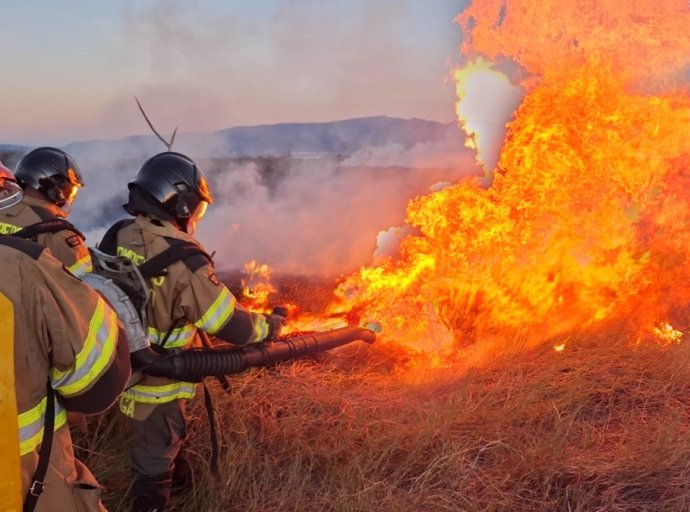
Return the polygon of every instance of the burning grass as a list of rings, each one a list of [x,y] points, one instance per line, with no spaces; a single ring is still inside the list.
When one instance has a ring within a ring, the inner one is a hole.
[[[688,413],[690,402],[690,348],[683,343],[664,346],[646,343],[632,350],[621,332],[607,328],[608,334],[591,334],[580,340],[571,340],[562,353],[547,347],[495,357],[484,366],[460,373],[457,369],[417,369],[388,352],[385,346],[370,349],[350,347],[316,361],[304,361],[270,370],[255,370],[233,378],[229,393],[210,381],[222,430],[221,476],[215,483],[208,469],[209,448],[208,426],[201,399],[191,403],[191,425],[186,453],[194,471],[192,484],[178,491],[171,511],[259,511],[298,510],[321,511],[436,511],[641,510],[678,511],[690,508],[690,439]],[[126,492],[128,475],[125,449],[129,432],[125,422],[114,414],[91,420],[86,461],[110,490],[105,499],[111,510],[127,510]]]

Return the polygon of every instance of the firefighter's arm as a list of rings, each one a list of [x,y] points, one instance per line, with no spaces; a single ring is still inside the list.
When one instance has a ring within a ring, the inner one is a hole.
[[[46,234],[45,242],[42,244],[50,249],[52,254],[69,269],[71,273],[78,277],[92,271],[92,263],[87,246],[80,236],[73,232],[68,230],[63,230],[56,233]]]
[[[50,379],[52,386],[60,396],[61,402],[68,410],[89,414],[103,411],[111,405],[123,390],[131,372],[127,342],[115,313],[99,294],[67,272],[60,263],[45,251],[39,261],[47,286],[43,291],[41,306],[43,320],[50,344],[47,348],[51,365]]]
[[[208,264],[192,273],[188,285],[180,297],[180,303],[183,313],[187,320],[198,328],[225,341],[240,345],[263,341],[270,337],[271,331],[267,318],[262,314],[251,312],[239,304],[236,299],[226,286],[219,281],[212,266]]]

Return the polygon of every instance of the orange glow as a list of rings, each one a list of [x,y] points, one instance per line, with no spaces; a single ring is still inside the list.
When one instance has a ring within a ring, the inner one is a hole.
[[[80,186],[78,185],[72,185],[69,190],[70,190],[68,195],[66,199],[66,204],[68,205],[72,205],[77,196]]]
[[[186,230],[187,233],[193,235],[196,231],[199,222],[204,216],[206,212],[208,203],[202,200],[192,214],[187,223]]]
[[[69,183],[75,186],[75,187],[80,186],[80,180],[78,179],[76,174],[74,170],[71,167],[67,169],[67,175]]]

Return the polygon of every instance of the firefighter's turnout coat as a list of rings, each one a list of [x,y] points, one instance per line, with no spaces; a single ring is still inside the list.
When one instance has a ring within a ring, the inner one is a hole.
[[[13,235],[28,227],[42,222],[66,218],[66,212],[49,201],[43,199],[25,195],[21,202],[0,212],[0,235]],[[33,237],[34,241],[45,247],[49,248],[53,256],[63,263],[72,273],[79,277],[92,270],[92,264],[87,246],[81,236],[77,232],[65,229],[54,232],[46,232]]]
[[[197,254],[171,264],[165,275],[151,280],[153,295],[147,311],[148,319],[147,333],[150,342],[166,350],[181,350],[198,345],[197,328],[231,343],[241,344],[262,341],[269,335],[269,328],[264,315],[250,313],[238,304],[236,299],[226,286],[218,280],[212,262],[205,256]],[[183,242],[190,242],[199,245],[193,237],[177,229],[171,222],[154,219],[140,214],[132,221],[124,223],[116,235],[116,253],[140,265],[174,245]],[[150,407],[138,407],[143,415],[136,414],[137,404],[157,405],[180,399],[193,398],[195,391],[195,383],[176,381],[161,377],[145,376],[141,382],[125,391],[121,403],[121,411],[128,416],[142,419],[151,411]]]
[[[210,257],[198,253],[168,265],[163,276],[151,278],[152,298],[147,307],[147,332],[149,341],[159,350],[183,350],[199,345],[198,328],[225,341],[239,344],[262,341],[269,336],[269,327],[265,316],[249,312],[239,304],[225,285],[218,280]],[[195,383],[145,375],[142,380],[125,391],[120,400],[120,412],[135,420],[133,443],[130,452],[134,480],[132,493],[137,497],[156,497],[152,503],[165,503],[170,489],[172,472],[186,432],[185,401],[195,395]],[[191,236],[179,230],[173,223],[140,214],[136,218],[118,222],[105,235],[98,249],[128,258],[139,266],[176,245],[194,244],[201,249],[197,241]]]
[[[45,487],[35,510],[68,512],[103,510],[99,498],[101,489],[93,476],[86,467],[74,458],[71,436],[66,420],[66,410],[87,413],[101,412],[113,403],[124,388],[130,373],[129,352],[115,313],[99,294],[73,276],[48,250],[33,242],[10,236],[0,236],[0,292],[13,304],[15,385],[17,403],[22,484],[25,496],[38,465],[40,445],[42,441],[49,385],[55,395],[55,425],[50,463],[44,483]]]

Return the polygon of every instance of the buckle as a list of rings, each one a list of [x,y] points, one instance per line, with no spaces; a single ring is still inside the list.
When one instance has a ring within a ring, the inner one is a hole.
[[[45,486],[43,482],[34,480],[29,490],[29,494],[33,496],[38,498],[39,497],[43,494]]]

